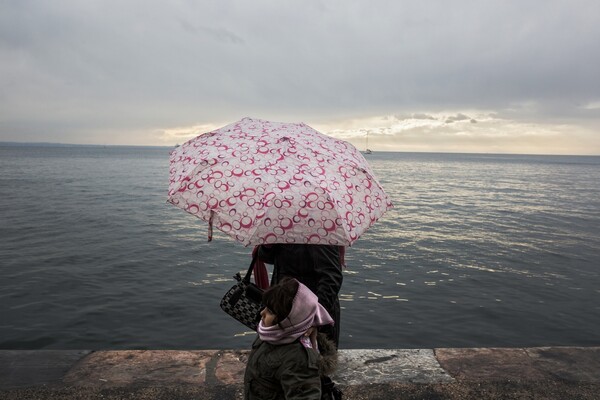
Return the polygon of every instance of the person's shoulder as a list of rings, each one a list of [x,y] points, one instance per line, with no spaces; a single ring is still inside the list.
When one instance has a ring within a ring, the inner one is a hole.
[[[296,363],[296,364],[300,363],[301,364],[308,365],[308,367],[317,367],[319,355],[315,350],[306,347],[297,340],[291,343],[283,345],[277,346],[281,357],[283,362],[292,364]]]
[[[259,347],[264,343],[262,339],[257,335],[253,343],[252,344],[252,349],[254,349]]]

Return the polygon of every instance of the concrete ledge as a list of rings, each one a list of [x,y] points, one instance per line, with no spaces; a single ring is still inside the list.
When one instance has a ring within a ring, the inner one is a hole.
[[[434,351],[427,349],[405,350],[339,350],[339,367],[337,373],[331,378],[343,385],[376,384],[393,382],[416,383],[445,383],[455,381],[440,365],[435,357]]]
[[[600,347],[542,347],[538,348],[481,348],[459,349],[435,349],[437,359],[442,367],[457,380],[468,381],[506,381],[510,380],[545,381],[560,380],[576,382],[600,383]]]
[[[71,368],[65,375],[63,381],[66,385],[94,387],[123,387],[132,386],[137,387],[161,385],[207,385],[207,368],[219,351],[98,351],[91,354]]]
[[[333,378],[347,394],[346,399],[393,398],[400,394],[404,398],[440,398],[521,398],[514,393],[544,392],[544,396],[525,396],[529,398],[582,398],[596,398],[600,388],[600,347],[542,347],[538,348],[502,348],[383,350],[339,350],[340,366]],[[0,350],[0,398],[95,398],[100,396],[106,398],[200,398],[213,399],[240,398],[248,350],[153,351],[135,350],[111,351],[71,351],[49,350],[30,351]],[[507,390],[514,395],[504,397]]]
[[[64,376],[73,366],[76,363],[91,352],[86,350],[78,351],[50,350],[23,351],[13,350],[0,350],[0,389],[10,387],[23,387],[39,385],[46,385],[61,384]]]

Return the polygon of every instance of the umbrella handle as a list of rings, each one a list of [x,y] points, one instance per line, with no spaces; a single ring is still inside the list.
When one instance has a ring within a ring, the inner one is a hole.
[[[210,213],[210,215],[208,223],[208,242],[211,242],[213,237],[213,224],[214,214],[215,214],[213,210],[211,210]]]

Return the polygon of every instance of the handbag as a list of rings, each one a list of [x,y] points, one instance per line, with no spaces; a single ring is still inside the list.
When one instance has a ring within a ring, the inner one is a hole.
[[[225,294],[220,303],[220,307],[228,314],[243,324],[255,331],[257,330],[258,324],[261,318],[260,312],[264,307],[262,304],[262,298],[263,290],[250,281],[251,274],[256,260],[255,254],[245,276],[242,279],[239,271],[234,277],[238,282],[230,289]]]

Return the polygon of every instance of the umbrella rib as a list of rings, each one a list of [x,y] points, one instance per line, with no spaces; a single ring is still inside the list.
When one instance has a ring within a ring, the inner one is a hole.
[[[207,162],[207,164],[202,166],[202,162],[207,161],[209,161],[204,159],[190,171],[185,173],[185,177],[178,182],[178,184],[177,189],[173,190],[173,194],[169,196],[169,199],[180,193],[180,190],[187,181],[185,179],[189,177],[191,179],[190,180],[201,171],[210,167],[212,166]]]
[[[334,206],[333,210],[334,209],[337,217],[336,220],[339,218],[340,222],[344,220],[337,205],[337,201],[334,200],[333,197],[330,192],[327,192],[328,197]],[[342,226],[341,232],[342,231],[343,233],[345,238],[349,245],[351,242],[349,232]]]

